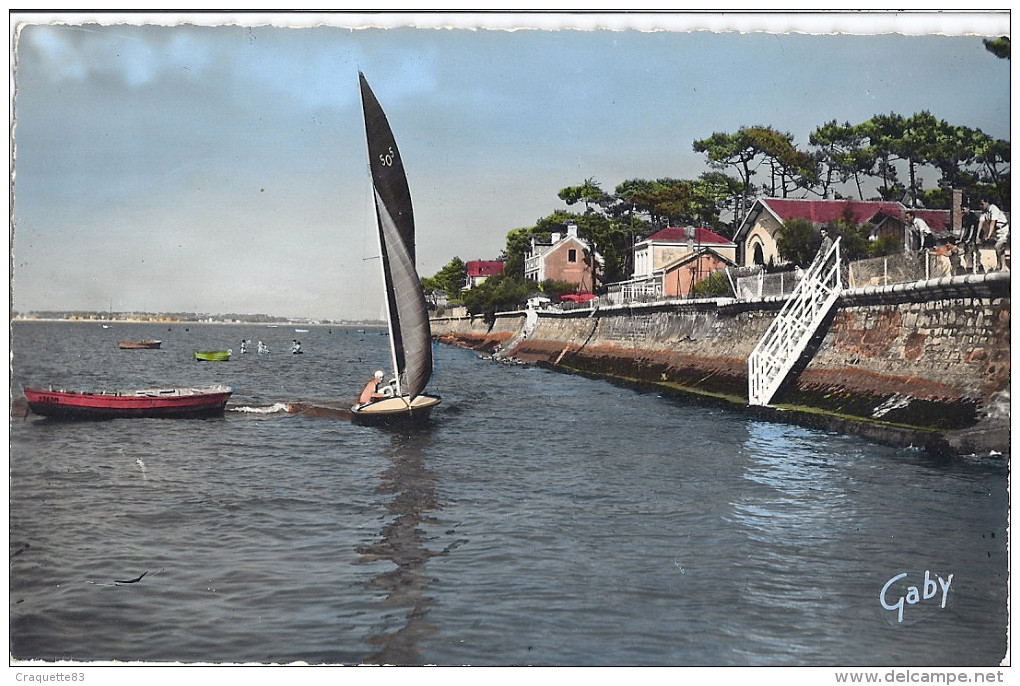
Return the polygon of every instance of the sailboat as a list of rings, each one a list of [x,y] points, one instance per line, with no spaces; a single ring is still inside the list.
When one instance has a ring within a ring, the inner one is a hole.
[[[431,333],[424,294],[415,265],[415,231],[411,199],[403,164],[389,123],[364,75],[359,71],[359,76],[374,197],[385,296],[392,369],[391,381],[382,383],[376,388],[380,397],[352,406],[352,422],[370,425],[417,424],[424,423],[441,400],[440,396],[424,393],[433,371]]]

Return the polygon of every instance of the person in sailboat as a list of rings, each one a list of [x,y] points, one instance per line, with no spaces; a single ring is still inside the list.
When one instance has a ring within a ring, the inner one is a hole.
[[[247,351],[247,341],[243,338],[240,344],[240,353],[244,355]]]
[[[383,383],[384,374],[382,370],[377,370],[369,381],[365,385],[358,399],[358,404],[363,405],[387,397],[382,390],[389,385]]]
[[[301,354],[301,343],[294,338],[292,346],[292,354]]]

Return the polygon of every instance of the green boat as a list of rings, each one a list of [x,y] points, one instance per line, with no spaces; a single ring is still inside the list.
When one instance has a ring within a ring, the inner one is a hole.
[[[226,361],[230,360],[231,350],[210,350],[204,351],[194,350],[193,354],[196,361]]]

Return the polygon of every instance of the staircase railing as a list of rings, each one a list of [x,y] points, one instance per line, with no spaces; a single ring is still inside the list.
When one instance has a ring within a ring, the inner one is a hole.
[[[798,285],[748,358],[748,397],[750,405],[767,405],[802,355],[812,337],[835,303],[842,288],[839,241],[838,237],[828,249],[819,253]]]

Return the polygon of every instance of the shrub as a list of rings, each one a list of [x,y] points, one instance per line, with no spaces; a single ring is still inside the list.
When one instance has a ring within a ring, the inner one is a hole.
[[[713,272],[692,287],[691,293],[700,296],[712,297],[713,296],[726,296],[731,295],[731,289],[730,284],[723,269]]]

